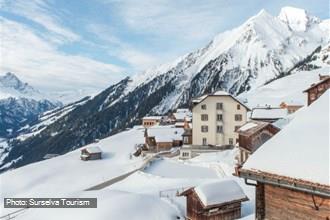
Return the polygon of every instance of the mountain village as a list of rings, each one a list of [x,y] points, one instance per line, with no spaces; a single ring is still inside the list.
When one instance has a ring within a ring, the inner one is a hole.
[[[217,48],[210,52],[200,50],[185,57],[165,72],[169,76],[163,77],[161,68],[125,79],[93,97],[87,97],[79,101],[45,111],[41,114],[35,124],[27,125],[17,130],[19,135],[6,142],[0,140],[0,220],[87,219],[206,220],[265,220],[319,220],[330,220],[330,168],[329,164],[330,150],[329,138],[330,108],[330,43],[324,44],[316,52],[308,53],[308,57],[290,69],[289,74],[255,79],[256,86],[243,92],[239,92],[251,78],[243,72],[237,72],[245,77],[244,83],[238,78],[225,77],[219,81],[226,81],[231,87],[215,85],[210,76],[203,78],[206,59],[211,60],[210,73],[214,70],[212,65]],[[27,206],[20,209],[4,208],[5,198],[22,198],[26,197],[41,198],[97,198],[97,209],[57,209],[47,208],[37,209]],[[235,29],[232,33],[254,25],[258,27],[269,21],[269,15],[263,11],[239,28]],[[57,150],[53,147],[61,145],[63,140],[70,140],[67,149]],[[223,35],[214,40],[206,49],[212,48],[216,43],[222,45]],[[264,64],[258,65],[270,69],[259,71],[266,75],[275,69]],[[310,39],[317,38],[316,42],[323,42],[316,37],[320,30],[317,25],[317,32],[310,34]],[[198,64],[184,65],[192,59],[201,59]],[[175,86],[166,82],[172,74]],[[271,25],[282,26],[276,17]],[[282,17],[288,24],[292,22],[282,12]],[[185,84],[188,80],[193,89],[187,89]],[[41,152],[35,151],[34,146],[43,147]],[[191,73],[199,71],[198,75],[186,77]],[[310,20],[319,25],[320,21],[315,18]],[[242,40],[250,42],[249,35]],[[171,90],[158,92],[157,88]],[[11,73],[5,76],[16,79]],[[278,59],[286,60],[286,54]],[[290,26],[290,31],[298,27]],[[190,66],[181,71],[182,66]],[[302,48],[307,43],[301,42]],[[230,66],[232,61],[225,61]],[[82,135],[85,128],[88,132]]]

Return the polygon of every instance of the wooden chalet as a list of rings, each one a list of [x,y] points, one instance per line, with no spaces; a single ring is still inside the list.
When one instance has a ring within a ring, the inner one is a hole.
[[[321,219],[326,220],[330,220],[330,181],[329,152],[329,135],[330,131],[328,121],[324,119],[329,117],[329,98],[330,92],[328,91],[310,106],[305,109],[277,134],[272,139],[268,141],[252,155],[248,159],[238,173],[240,177],[245,179],[246,184],[256,186],[256,195],[255,216],[257,220],[317,220]]]
[[[95,160],[102,159],[102,150],[97,146],[92,146],[84,148],[81,151],[81,160],[87,161],[88,160]]]
[[[308,94],[308,105],[310,105],[312,103],[326,91],[326,90],[330,88],[330,76],[328,75],[319,75],[320,81],[311,85],[309,88],[304,91],[305,92]]]
[[[168,125],[170,126],[156,126],[145,129],[145,145],[148,150],[151,151],[157,152],[170,150],[173,146],[174,147],[182,146],[182,134],[184,133],[184,129],[182,128],[177,128],[172,125]]]
[[[241,217],[241,203],[248,200],[248,199],[238,184],[233,180],[227,180],[223,181],[219,181],[205,184],[186,190],[178,195],[180,196],[184,196],[188,199],[186,200],[187,206],[186,215],[186,219],[193,220],[229,220],[236,219]]]
[[[163,118],[163,116],[145,116],[147,117],[143,117],[142,122],[143,127],[148,128],[153,126],[158,125],[160,124]]]
[[[280,105],[281,108],[286,109],[287,109],[288,114],[291,114],[297,111],[298,110],[304,106],[299,104],[294,104],[282,102]]]
[[[241,165],[247,160],[249,156],[253,153],[263,144],[278,132],[280,129],[276,127],[270,123],[259,121],[249,121],[244,125],[237,130],[238,135],[239,133],[238,143],[240,152],[239,155],[238,160],[238,164]]]

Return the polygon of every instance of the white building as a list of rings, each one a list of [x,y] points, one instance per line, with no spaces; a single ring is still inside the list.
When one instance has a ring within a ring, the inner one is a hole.
[[[238,134],[235,131],[241,126],[246,123],[247,119],[247,113],[250,109],[243,103],[228,93],[223,91],[219,91],[209,95],[205,95],[193,100],[194,105],[192,110],[193,114],[193,145],[213,145],[217,146],[228,145],[235,145],[238,138]]]

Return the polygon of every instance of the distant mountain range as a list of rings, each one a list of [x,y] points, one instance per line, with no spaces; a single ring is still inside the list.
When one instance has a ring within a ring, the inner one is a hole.
[[[206,93],[210,93],[220,89],[238,95],[276,81],[287,76],[303,67],[309,65],[309,69],[322,68],[309,64],[314,58],[320,60],[319,51],[326,49],[330,41],[330,20],[322,20],[309,14],[303,9],[285,7],[281,11],[279,16],[273,16],[263,10],[237,28],[220,34],[204,47],[181,57],[173,62],[149,69],[132,77],[126,78],[85,102],[52,123],[35,136],[22,140],[18,139],[12,140],[10,151],[2,164],[11,163],[10,167],[17,167],[40,160],[48,153],[62,154],[91,142],[96,139],[105,137],[125,129],[138,123],[143,116],[153,114],[165,114],[179,107],[188,107],[192,98]],[[326,65],[330,65],[321,61]]]
[[[39,92],[39,91],[28,84],[21,81],[15,74],[8,72],[4,76],[0,76],[0,137],[5,138],[11,137],[15,136],[20,128],[34,121],[38,118],[38,115],[46,111],[53,109],[62,105],[61,103],[57,101],[49,100]]]

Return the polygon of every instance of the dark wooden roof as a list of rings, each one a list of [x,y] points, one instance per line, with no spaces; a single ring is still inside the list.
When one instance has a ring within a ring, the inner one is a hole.
[[[268,184],[281,186],[287,188],[296,190],[313,194],[325,197],[330,198],[330,185],[325,185],[313,182],[300,179],[298,179],[286,176],[279,175],[262,171],[257,170],[243,169],[239,169],[238,173],[241,178],[248,179]]]
[[[257,121],[251,120],[253,121],[250,121],[241,126],[241,128],[250,123],[253,123],[257,125],[255,126],[245,130],[242,130],[238,129],[237,132],[238,134],[249,137],[250,136],[261,130],[262,130],[267,127],[270,126],[277,131],[281,130],[280,129],[270,123],[261,121]]]
[[[312,89],[318,86],[319,85],[324,83],[328,81],[329,79],[330,81],[330,76],[329,76],[324,79],[316,83],[311,85],[308,89],[307,89],[302,92],[307,92]]]

